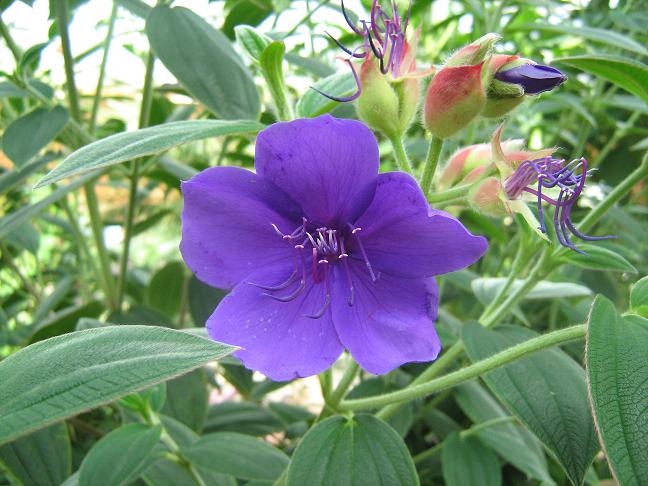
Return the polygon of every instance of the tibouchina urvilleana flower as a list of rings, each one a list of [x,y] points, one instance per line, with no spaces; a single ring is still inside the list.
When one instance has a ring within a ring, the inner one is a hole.
[[[330,366],[346,347],[364,370],[382,375],[404,363],[435,360],[441,348],[434,326],[439,295],[433,276],[462,269],[479,259],[488,247],[485,238],[473,235],[456,219],[446,213],[431,209],[414,179],[405,173],[378,173],[379,157],[377,142],[369,129],[359,121],[342,120],[327,116],[275,124],[258,134],[254,172],[234,167],[216,167],[205,170],[182,185],[184,202],[181,250],[186,262],[199,278],[211,286],[232,289],[206,322],[211,338],[243,348],[236,353],[248,368],[260,371],[276,381],[317,374]]]

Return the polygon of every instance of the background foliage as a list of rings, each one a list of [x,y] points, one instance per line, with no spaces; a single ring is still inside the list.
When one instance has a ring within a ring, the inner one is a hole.
[[[245,370],[225,346],[205,339],[202,326],[225,292],[201,284],[179,260],[181,198],[178,182],[211,165],[252,167],[254,134],[280,117],[307,117],[331,111],[338,117],[356,117],[352,104],[337,105],[307,88],[312,84],[330,93],[349,94],[355,85],[324,34],[327,29],[351,46],[356,43],[343,24],[339,4],[329,1],[235,0],[200,2],[206,16],[163,2],[155,7],[139,0],[115,0],[111,15],[92,26],[106,38],[95,46],[72,36],[75,19],[97,2],[51,0],[46,43],[21,45],[9,17],[18,10],[26,15],[46,2],[2,0],[0,110],[3,154],[0,159],[0,451],[1,484],[206,484],[210,485],[325,484],[595,484],[615,476],[622,485],[648,483],[648,279],[648,244],[644,153],[648,147],[648,15],[645,1],[414,1],[411,24],[422,27],[419,65],[439,64],[456,49],[490,31],[504,36],[497,49],[556,66],[568,73],[570,80],[554,93],[527,101],[508,117],[506,137],[526,139],[531,149],[556,145],[562,158],[585,156],[598,171],[575,218],[619,239],[586,246],[589,258],[548,247],[511,219],[495,220],[464,207],[460,217],[474,232],[486,235],[492,243],[486,257],[469,269],[439,278],[442,296],[438,329],[446,351],[436,365],[407,365],[383,377],[367,376],[343,360],[321,380],[327,409],[300,397],[300,383],[276,383]],[[445,144],[442,161],[460,146],[488,141],[498,121],[483,119]],[[428,142],[418,122],[408,131],[405,143],[416,168],[420,170]],[[139,83],[120,81],[120,68],[106,61],[121,52],[137,60],[143,75]],[[92,90],[77,89],[83,63],[93,56],[100,64]],[[390,145],[381,139],[382,170],[395,169]],[[358,17],[366,17],[370,1],[348,3]],[[49,52],[59,67],[44,62],[41,54]],[[567,346],[527,354],[569,340]]]

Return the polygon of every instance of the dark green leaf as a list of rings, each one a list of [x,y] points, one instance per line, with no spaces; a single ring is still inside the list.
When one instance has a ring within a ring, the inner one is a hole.
[[[454,432],[444,440],[441,459],[444,479],[447,486],[499,486],[502,482],[500,463],[492,450],[486,447],[475,437],[461,437],[460,433]]]
[[[555,62],[562,63],[587,72],[607,80],[613,83],[644,100],[648,104],[648,66],[640,62],[630,59],[618,56],[606,55],[598,54],[600,55],[588,55],[558,58]]]
[[[185,267],[182,262],[169,262],[154,274],[147,289],[146,300],[149,305],[168,317],[172,318],[177,315],[180,309],[184,284],[184,275]]]
[[[299,444],[293,456],[288,473],[287,486],[353,485],[351,486],[371,485],[410,486],[419,484],[419,480],[411,457],[402,439],[390,426],[371,415],[362,414],[349,418],[337,416],[326,419],[310,429]]]
[[[79,486],[93,486],[101,484],[110,485],[121,485],[137,477],[142,471],[141,469],[159,441],[162,430],[160,425],[153,427],[137,423],[120,426],[111,432],[96,443],[85,457],[80,467],[79,474]]]
[[[103,328],[75,332],[36,343],[19,351],[0,362],[0,381],[3,385],[3,393],[0,397],[0,443],[6,442],[57,421],[110,402],[120,397],[187,372],[230,353],[234,348],[184,332],[149,326],[107,326]]]
[[[257,119],[260,109],[259,96],[251,74],[231,45],[226,36],[211,26],[203,19],[186,8],[158,5],[147,15],[146,30],[149,40],[156,54],[164,64],[197,100],[224,119]]]
[[[229,401],[212,405],[209,408],[207,421],[205,425],[205,430],[209,432],[220,432],[225,431],[238,432],[250,435],[258,436],[262,436],[276,432],[284,428],[282,423],[277,416],[261,405],[251,402],[240,402]]]
[[[273,7],[271,0],[236,0],[226,17],[222,29],[226,36],[233,40],[235,33],[235,28],[243,24],[247,25],[256,26],[262,22],[272,13]]]
[[[91,301],[84,304],[78,305],[73,305],[60,310],[43,320],[36,323],[36,325],[31,331],[29,342],[32,343],[73,331],[79,319],[83,317],[98,317],[104,309],[103,305],[97,301]]]
[[[524,428],[514,424],[502,423],[484,428],[478,434],[479,438],[494,450],[503,458],[531,477],[538,480],[547,485],[554,483],[547,469],[547,464],[542,447],[537,439]],[[476,382],[469,382],[456,388],[454,395],[455,399],[463,411],[477,424],[509,416],[500,404],[483,388]]]
[[[587,343],[587,365],[589,389],[598,431],[610,465],[619,484],[640,486],[648,482],[648,320],[635,315],[619,316],[612,302],[599,295],[592,306],[589,319]]]
[[[555,456],[574,485],[580,485],[586,472],[599,448],[588,403],[584,370],[564,352],[558,349],[547,349],[491,372],[483,377],[488,386],[513,414],[533,432]],[[537,336],[535,332],[516,326],[503,326],[495,330],[489,330],[478,324],[467,324],[464,329],[464,342],[470,359],[475,362]]]
[[[0,460],[13,476],[26,486],[58,486],[71,474],[71,449],[67,429],[64,423],[59,423],[30,434],[0,447]]]
[[[227,291],[211,287],[192,276],[189,282],[188,293],[188,298],[189,308],[194,324],[199,327],[204,326],[207,320],[223,297],[227,294]]]
[[[630,296],[630,309],[634,312],[644,317],[648,317],[648,276],[642,278],[632,286]]]
[[[68,112],[63,107],[57,106],[52,109],[39,108],[17,119],[9,125],[5,131],[2,140],[2,147],[4,152],[14,163],[18,167],[22,167],[34,157],[42,149],[54,139],[64,128],[69,118]]]
[[[204,435],[198,441],[186,448],[182,448],[182,453],[194,464],[212,471],[231,475],[244,479],[255,479],[273,481],[279,477],[288,464],[288,458],[284,453],[264,442],[244,434],[229,432],[218,432]]]
[[[95,169],[112,165],[160,152],[181,144],[193,141],[216,136],[255,133],[265,127],[258,122],[247,120],[232,121],[224,120],[190,120],[168,123],[130,132],[119,133],[97,141],[85,146],[69,155],[48,174],[39,181],[35,187],[41,187],[71,176]]]
[[[166,391],[166,401],[162,410],[166,414],[174,418],[197,432],[201,432],[207,416],[209,392],[207,388],[207,382],[204,370],[199,369],[192,372],[167,382]]]

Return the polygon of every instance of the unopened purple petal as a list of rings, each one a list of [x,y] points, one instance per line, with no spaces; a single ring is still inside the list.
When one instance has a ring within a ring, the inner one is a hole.
[[[251,275],[238,285],[221,302],[207,322],[208,333],[213,340],[244,348],[235,353],[248,368],[259,371],[275,381],[282,381],[314,375],[326,369],[336,360],[343,350],[332,322],[330,309],[319,320],[305,317],[320,307],[324,297],[324,286],[308,282],[303,292],[290,302],[281,302],[267,295],[257,285],[271,286],[287,279],[292,271],[292,267],[279,266],[264,269]]]
[[[289,232],[300,222],[299,208],[285,193],[270,181],[247,170],[231,167],[217,167],[205,170],[182,184],[184,207],[182,214],[182,240],[180,246],[183,258],[199,279],[215,287],[231,288],[247,275],[261,267],[274,264],[278,261],[287,261],[289,265],[293,258],[293,250],[274,230],[271,224],[277,225],[281,230]]]
[[[567,78],[562,72],[555,68],[548,66],[537,64],[524,64],[510,69],[499,71],[495,74],[495,78],[501,81],[513,84],[519,84],[524,90],[525,94],[532,95],[551,90],[563,83]]]
[[[415,180],[407,174],[395,172],[379,175],[374,199],[363,215],[356,221],[355,226],[362,228],[358,235],[366,251],[368,260],[377,271],[408,278],[427,277],[459,270],[472,264],[482,256],[488,247],[487,241],[484,237],[472,235],[458,220],[445,212],[431,209]]]
[[[331,227],[355,218],[366,208],[372,197],[379,164],[378,146],[373,134],[366,126],[358,121],[338,119],[326,115],[314,118],[274,124],[260,133],[257,139],[255,164],[257,173],[270,179],[300,204],[307,219]]]
[[[341,271],[337,274],[334,282],[332,311],[334,321],[340,340],[363,369],[375,374],[384,374],[405,363],[435,360],[440,351],[441,347],[434,325],[438,303],[438,290],[433,278],[419,279],[402,278],[384,274],[374,283],[364,267],[358,262],[353,262],[350,268],[355,294],[354,306],[348,305],[347,298],[349,291],[348,281]]]

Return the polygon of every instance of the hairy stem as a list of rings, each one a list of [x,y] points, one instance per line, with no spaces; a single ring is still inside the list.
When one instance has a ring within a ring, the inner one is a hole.
[[[427,154],[423,174],[421,180],[421,187],[426,197],[429,197],[432,186],[432,184],[443,146],[444,140],[434,135],[432,135]]]
[[[81,122],[81,113],[78,93],[75,82],[74,71],[74,60],[71,51],[70,40],[68,28],[68,23],[69,15],[68,11],[67,0],[55,0],[55,9],[56,19],[60,34],[64,61],[64,65],[66,77],[66,86],[70,111],[73,119],[78,122]]]
[[[398,168],[402,171],[407,172],[411,174],[413,170],[411,163],[408,157],[404,146],[403,141],[401,136],[395,136],[390,138],[390,141],[392,145]]]
[[[354,411],[367,410],[395,403],[403,402],[426,396],[439,391],[458,385],[538,351],[553,346],[582,338],[586,332],[586,327],[584,324],[563,329],[542,335],[511,347],[466,367],[430,381],[416,386],[411,386],[404,389],[372,397],[341,401],[340,409]]]

